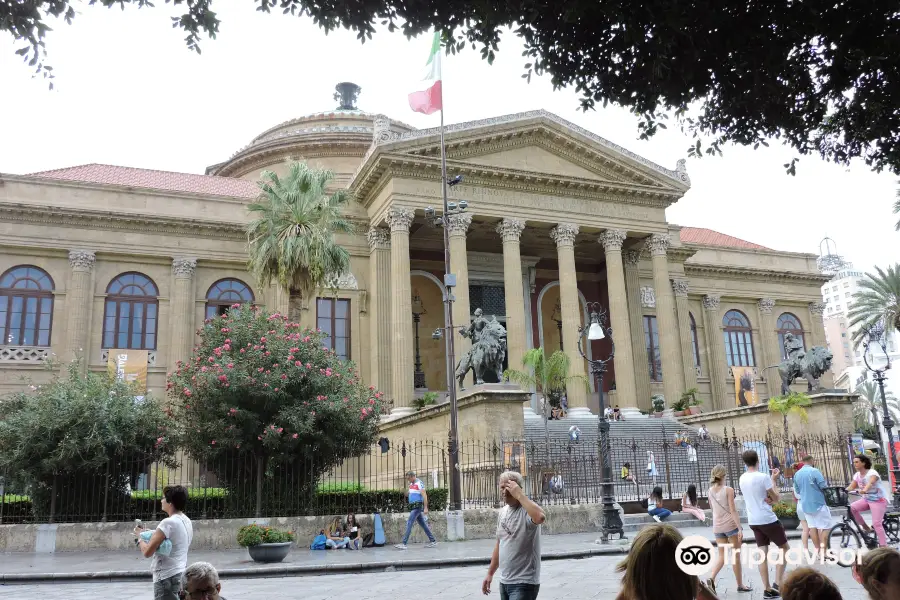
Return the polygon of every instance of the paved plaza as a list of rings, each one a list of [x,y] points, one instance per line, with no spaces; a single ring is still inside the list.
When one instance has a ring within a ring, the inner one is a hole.
[[[326,600],[346,596],[359,600],[409,597],[411,588],[418,599],[450,600],[483,598],[479,589],[487,568],[473,567],[282,578],[254,579],[231,579],[223,581],[223,596],[229,600],[272,600],[285,599]],[[542,565],[541,600],[614,599],[619,590],[621,577],[613,569],[623,556],[607,556],[573,560],[548,561]],[[124,599],[151,600],[151,583],[129,581],[106,583],[15,585],[0,586],[0,600],[18,600],[24,598],[64,598],[68,600],[119,600]],[[730,570],[722,575],[718,584],[721,599],[759,600],[762,596],[758,572],[754,569],[747,581],[756,589],[750,594],[737,594]],[[844,600],[865,600],[866,593],[852,578],[849,569],[834,566],[822,568],[840,586]],[[496,579],[491,598],[499,598],[499,587]]]

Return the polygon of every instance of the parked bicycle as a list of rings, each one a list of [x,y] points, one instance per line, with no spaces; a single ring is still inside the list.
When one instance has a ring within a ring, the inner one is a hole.
[[[852,516],[849,505],[849,492],[843,487],[827,487],[823,491],[827,505],[832,508],[846,508],[841,522],[834,525],[827,533],[828,547],[835,552],[838,564],[844,567],[849,567],[855,562],[840,550],[851,549],[858,552],[862,550],[864,543],[867,549],[873,549],[878,547],[878,542],[874,529],[866,532]],[[889,543],[894,544],[900,543],[900,513],[896,512],[886,513],[883,522],[886,535]],[[857,491],[853,495],[860,495]]]

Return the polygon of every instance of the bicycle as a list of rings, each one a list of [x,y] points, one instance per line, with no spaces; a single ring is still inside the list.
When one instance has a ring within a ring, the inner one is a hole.
[[[831,508],[846,508],[841,522],[836,524],[830,528],[827,534],[828,546],[834,553],[838,565],[845,567],[850,567],[855,559],[845,560],[849,557],[840,550],[853,549],[855,554],[862,550],[862,544],[865,543],[867,549],[873,549],[878,547],[878,539],[873,529],[868,532],[864,531],[853,517],[849,505],[849,492],[843,487],[828,487],[823,490],[827,506]],[[885,513],[883,524],[888,540],[893,544],[900,543],[900,513],[896,512]],[[853,495],[860,495],[857,491]]]

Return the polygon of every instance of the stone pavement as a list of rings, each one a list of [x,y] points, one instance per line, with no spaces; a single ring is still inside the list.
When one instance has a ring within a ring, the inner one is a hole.
[[[373,572],[297,578],[233,579],[223,581],[222,594],[229,600],[279,600],[284,599],[331,600],[337,597],[348,597],[357,600],[379,600],[414,596],[419,600],[447,600],[484,598],[480,590],[486,566],[445,568],[422,571]],[[560,560],[542,564],[542,583],[539,600],[569,600],[592,599],[614,600],[620,588],[620,575],[613,570],[623,556],[604,556],[577,560]],[[152,587],[149,581],[93,583],[51,583],[20,585],[0,585],[0,600],[19,600],[23,598],[63,598],[67,600],[118,600],[123,599],[148,600],[152,599]],[[744,578],[755,590],[749,594],[737,594],[733,577],[729,568],[721,575],[717,584],[720,600],[760,600],[762,596],[760,579],[756,568]],[[820,568],[838,584],[845,600],[866,600],[866,593],[852,578],[849,570],[834,565]],[[499,599],[499,582],[495,580],[490,598]]]
[[[409,550],[402,551],[389,547],[364,549],[360,551],[344,550],[315,551],[296,547],[284,562],[270,566],[263,566],[251,561],[246,550],[210,551],[190,552],[189,562],[204,561],[212,563],[224,578],[268,577],[292,575],[320,575],[330,573],[358,573],[364,571],[434,569],[488,564],[494,545],[494,540],[483,539],[455,542],[443,542],[433,549],[427,549],[420,545],[410,545]],[[135,551],[39,554],[25,553],[0,553],[0,583],[72,580],[87,580],[91,581],[148,579],[150,562]],[[542,535],[542,556],[545,561],[570,559],[613,554],[620,555],[627,551],[627,544],[598,545],[598,533]],[[686,535],[703,535],[712,540],[711,527],[682,527]],[[745,539],[753,540],[749,528],[745,527]],[[788,532],[797,537],[800,532]]]

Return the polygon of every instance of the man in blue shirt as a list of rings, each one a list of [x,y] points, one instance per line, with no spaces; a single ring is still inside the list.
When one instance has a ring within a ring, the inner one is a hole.
[[[803,457],[804,466],[795,473],[793,481],[794,491],[800,498],[799,505],[805,515],[810,534],[815,547],[820,551],[824,551],[824,547],[826,540],[826,534],[832,525],[832,518],[822,490],[827,487],[827,483],[820,470],[814,467],[814,458],[808,455]]]

